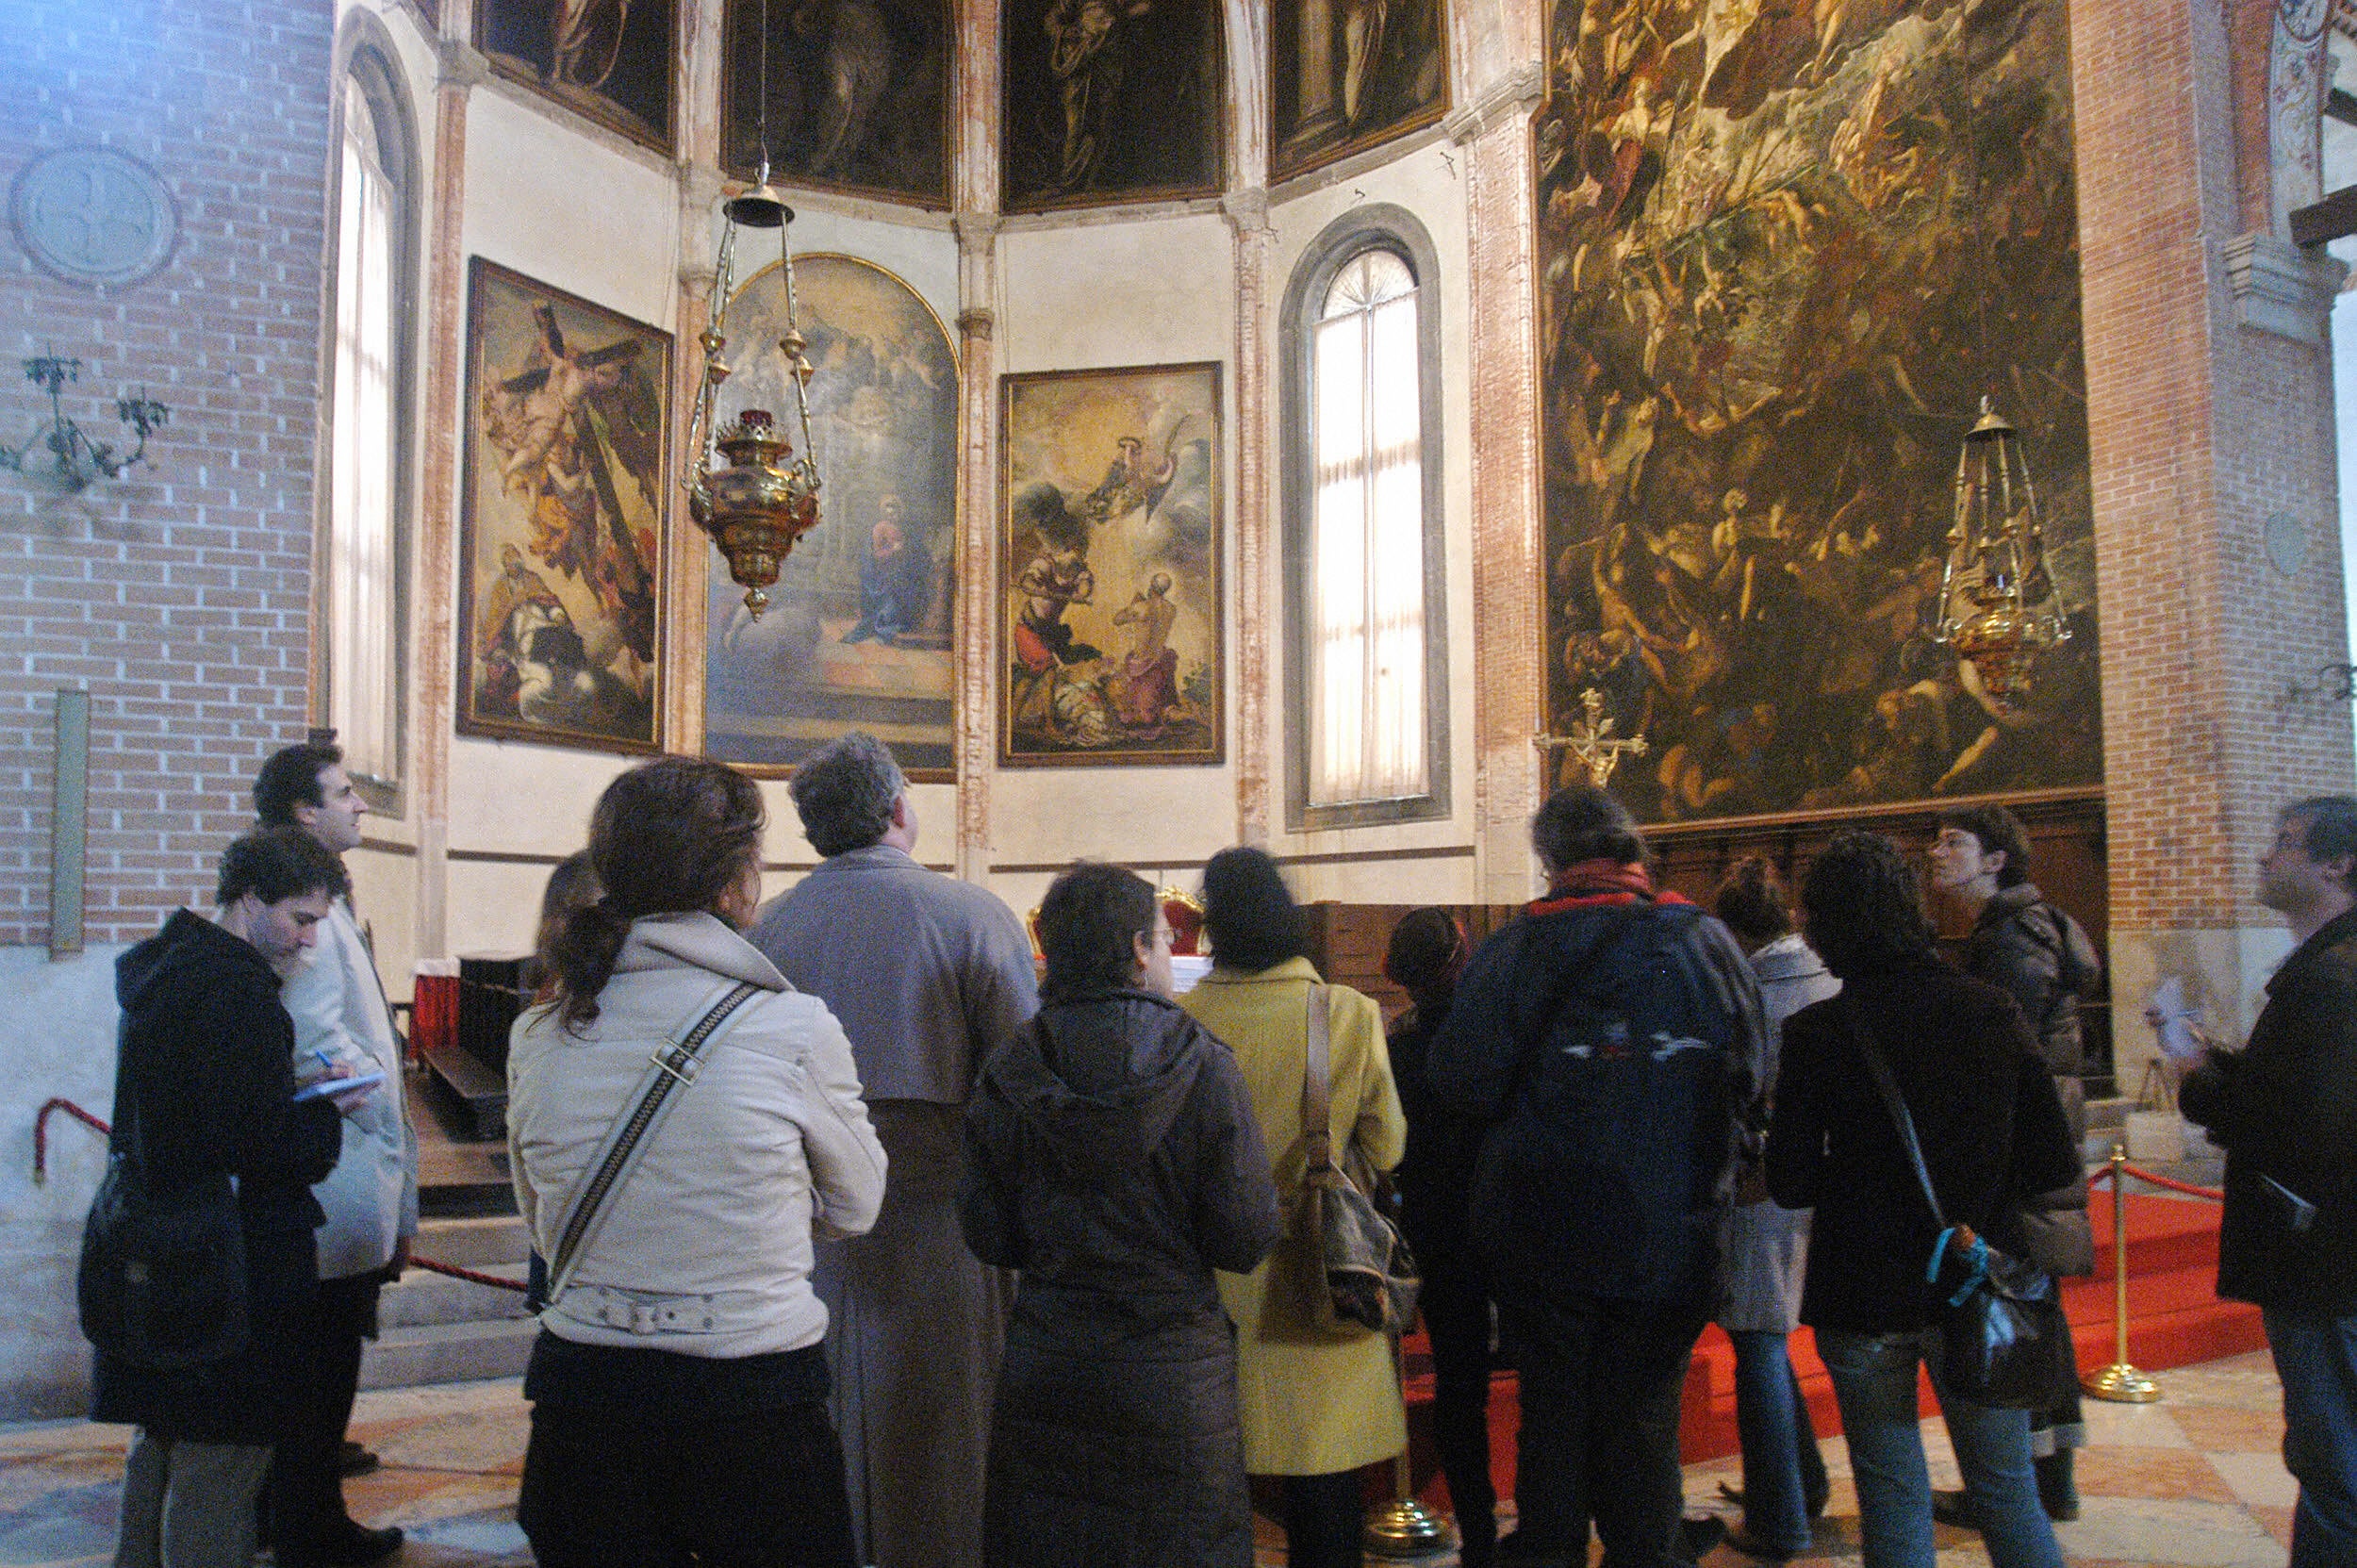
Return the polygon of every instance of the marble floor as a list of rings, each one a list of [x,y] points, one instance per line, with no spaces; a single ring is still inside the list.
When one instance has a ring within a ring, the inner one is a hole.
[[[2161,1374],[2165,1401],[2141,1408],[2087,1403],[2091,1443],[2079,1462],[2084,1518],[2057,1528],[2075,1568],[2282,1568],[2297,1488],[2281,1464],[2280,1391],[2266,1355],[2247,1355]],[[354,1514],[371,1525],[400,1524],[410,1535],[396,1568],[482,1568],[532,1561],[512,1514],[528,1424],[517,1380],[505,1380],[363,1394],[353,1431],[382,1457],[380,1471],[347,1483]],[[127,1429],[74,1422],[0,1427],[0,1568],[108,1562]],[[1855,1505],[1840,1439],[1824,1444],[1836,1490],[1809,1564],[1857,1560]],[[1689,1510],[1709,1508],[1738,1474],[1733,1459],[1689,1467]],[[1986,1563],[1977,1535],[1942,1528],[1939,1561],[1946,1568]],[[1936,1482],[1955,1485],[1954,1467],[1937,1421],[1924,1427]],[[1268,1568],[1283,1563],[1281,1540],[1263,1521],[1261,1561]],[[1704,1568],[1739,1568],[1749,1560],[1722,1545],[1706,1560]],[[1451,1557],[1423,1559],[1426,1568],[1445,1568]]]

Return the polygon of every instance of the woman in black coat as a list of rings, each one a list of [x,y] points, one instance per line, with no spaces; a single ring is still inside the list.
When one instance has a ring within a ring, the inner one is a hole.
[[[2032,1477],[2028,1411],[1969,1405],[1941,1389],[1939,1296],[1924,1278],[1941,1230],[1867,1062],[1870,1042],[1896,1081],[1947,1223],[1969,1225],[2003,1247],[2015,1209],[2081,1177],[2061,1104],[2019,1006],[2005,992],[1960,974],[1938,960],[1912,865],[1885,835],[1844,829],[1809,868],[1802,890],[1809,940],[1844,985],[1840,995],[1798,1011],[1783,1023],[1781,1073],[1765,1160],[1769,1189],[1781,1206],[1816,1209],[1801,1310],[1834,1381],[1857,1485],[1866,1568],[1932,1568],[1935,1559],[1930,1490],[1916,1404],[1917,1364],[1928,1364],[1995,1568],[2062,1568],[2062,1558]]]
[[[1169,1001],[1169,930],[1149,884],[1119,867],[1083,864],[1059,878],[1044,899],[1037,924],[1048,965],[1040,1015],[991,1053],[965,1115],[968,1161],[959,1197],[967,1243],[984,1263],[1021,1270],[993,1412],[984,1509],[984,1560],[991,1567],[1126,1568],[1132,1564],[1250,1566],[1254,1543],[1237,1406],[1233,1338],[1211,1273],[1253,1269],[1282,1231],[1276,1189],[1244,1082],[1229,1050]]]

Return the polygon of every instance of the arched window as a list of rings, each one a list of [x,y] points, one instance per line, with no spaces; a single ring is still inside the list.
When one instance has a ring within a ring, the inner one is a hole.
[[[1429,241],[1412,218],[1393,207],[1347,215],[1313,246],[1289,289],[1288,587],[1292,651],[1290,820],[1295,827],[1313,830],[1446,814],[1446,687],[1442,630],[1444,593],[1439,452],[1438,337]]]
[[[324,721],[335,729],[349,770],[381,810],[397,806],[403,762],[402,680],[406,625],[406,444],[409,375],[406,304],[414,239],[414,143],[396,79],[383,54],[366,45],[354,51],[343,78],[339,162],[337,172],[336,264],[330,283],[329,434],[322,483],[324,520],[320,563],[321,668]]]

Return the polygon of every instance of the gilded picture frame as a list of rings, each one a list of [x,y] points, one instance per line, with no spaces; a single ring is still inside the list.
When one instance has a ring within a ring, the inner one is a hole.
[[[785,559],[767,611],[752,618],[717,549],[707,547],[704,753],[760,775],[782,776],[826,741],[855,728],[883,739],[912,781],[953,782],[957,711],[956,593],[963,577],[956,508],[959,372],[953,339],[932,306],[899,275],[856,256],[819,252],[794,258],[798,323],[809,343],[813,446],[823,481],[820,524]],[[733,296],[724,324],[733,371],[718,398],[723,421],[748,407],[768,408],[799,448],[800,434],[778,341],[785,330],[782,269],[771,263]]]
[[[656,752],[662,747],[665,568],[671,479],[668,441],[671,340],[669,334],[477,256],[470,258],[459,571],[456,731],[464,734],[626,752]]]
[[[775,181],[941,209],[950,206],[951,91],[955,24],[948,0],[829,0],[823,5],[767,8],[765,37],[765,0],[729,0],[723,21],[721,163],[730,175],[756,179],[766,152]]]
[[[1223,584],[1225,448],[1221,364],[1210,361],[1132,368],[1025,373],[1001,377],[999,763],[1011,767],[1179,766],[1218,764],[1224,760],[1226,684]]]
[[[475,0],[472,39],[495,73],[624,137],[669,156],[676,148],[677,101],[674,67],[680,56],[679,0],[588,0],[560,7],[545,0]]]
[[[1268,67],[1271,181],[1290,179],[1436,124],[1447,114],[1451,103],[1444,0],[1281,0],[1271,8]]]

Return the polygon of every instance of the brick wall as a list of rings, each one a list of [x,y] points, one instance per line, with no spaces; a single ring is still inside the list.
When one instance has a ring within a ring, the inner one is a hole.
[[[102,290],[57,281],[35,267],[11,232],[0,235],[0,441],[22,442],[38,407],[14,361],[50,347],[85,362],[68,411],[102,440],[121,437],[111,405],[118,391],[142,383],[172,409],[170,425],[149,448],[157,468],[64,498],[0,471],[0,947],[46,940],[53,694],[59,687],[87,686],[91,707],[88,939],[94,944],[144,936],[164,911],[206,889],[220,845],[251,819],[245,790],[262,755],[302,736],[305,722],[312,487],[332,7],[210,0],[0,0],[0,180],[49,149],[104,143],[140,159],[157,172],[180,206],[179,247],[162,272],[140,284]]]

